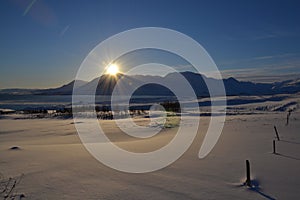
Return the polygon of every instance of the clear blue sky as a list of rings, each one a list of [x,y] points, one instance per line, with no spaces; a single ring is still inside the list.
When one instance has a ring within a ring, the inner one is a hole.
[[[260,75],[269,76],[300,74],[300,1],[274,0],[228,1],[209,1],[143,0],[121,1],[111,0],[104,1],[100,0],[91,1],[77,0],[35,0],[9,0],[0,2],[0,23],[1,27],[0,36],[0,88],[36,88],[55,87],[74,79],[76,72],[86,55],[100,42],[112,35],[128,29],[149,26],[170,28],[185,33],[200,43],[210,54],[224,74],[242,78],[247,75],[253,78]]]

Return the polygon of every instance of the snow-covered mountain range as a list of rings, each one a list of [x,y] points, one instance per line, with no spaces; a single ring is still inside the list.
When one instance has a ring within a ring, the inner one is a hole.
[[[178,83],[178,73],[171,73],[163,77],[160,76],[130,75],[119,74],[113,77],[109,75],[103,75],[100,77],[88,82],[79,80],[76,81],[77,90],[81,94],[91,94],[91,92],[95,91],[95,86],[97,86],[96,91],[96,95],[110,95],[118,81],[121,81],[125,88],[135,87],[139,85],[144,85],[136,90],[134,94],[136,95],[159,96],[172,96],[173,94],[171,91],[162,85],[174,85],[180,87]],[[206,84],[207,83],[213,85],[221,81],[223,81],[226,91],[227,96],[236,95],[261,95],[284,94],[290,94],[300,92],[300,79],[283,81],[284,82],[264,83],[259,83],[239,81],[233,78],[230,78],[221,80],[207,77],[203,75],[191,72],[181,72],[180,74],[187,80],[194,90],[196,95],[199,97],[203,97],[210,96]],[[4,89],[0,90],[0,94],[13,94],[20,95],[24,94],[47,95],[70,95],[72,94],[75,81],[71,82],[58,88],[44,89]],[[150,82],[152,84],[144,84]],[[156,83],[163,83],[161,84],[154,84]]]

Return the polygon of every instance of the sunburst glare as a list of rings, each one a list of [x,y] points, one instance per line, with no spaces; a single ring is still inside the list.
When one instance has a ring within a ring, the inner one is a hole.
[[[110,75],[114,75],[113,76],[117,74],[118,72],[119,74],[119,67],[115,64],[110,64],[107,68],[106,73]]]

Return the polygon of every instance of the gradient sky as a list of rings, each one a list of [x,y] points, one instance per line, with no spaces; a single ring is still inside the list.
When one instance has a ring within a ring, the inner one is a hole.
[[[134,0],[130,1],[122,0],[97,0],[93,1],[75,0],[32,0],[8,0],[0,2],[0,23],[1,27],[0,36],[0,88],[36,88],[55,87],[73,80],[77,70],[85,57],[98,43],[115,34],[132,28],[152,26],[170,28],[181,32],[191,37],[200,43],[209,53],[225,76],[233,76],[240,79],[259,80],[274,78],[281,76],[285,78],[295,77],[300,74],[300,1],[275,0],[229,1],[202,1]]]

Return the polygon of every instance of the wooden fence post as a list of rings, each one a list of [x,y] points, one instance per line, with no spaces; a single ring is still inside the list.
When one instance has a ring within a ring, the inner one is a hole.
[[[274,128],[276,135],[278,141],[280,141],[279,135],[277,129],[275,125]]]
[[[250,187],[252,186],[251,182],[250,173],[250,164],[249,160],[246,160],[246,176],[247,178],[245,184]]]

